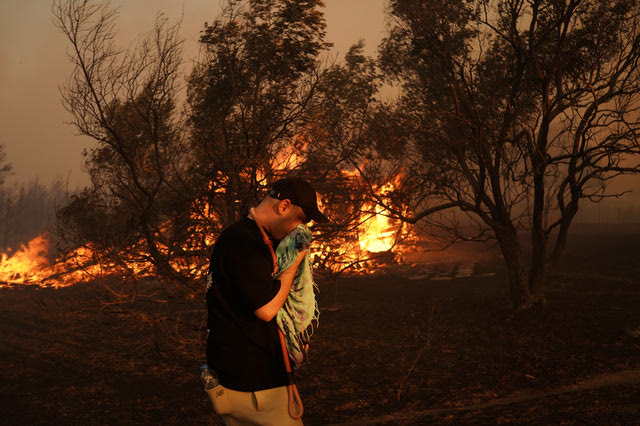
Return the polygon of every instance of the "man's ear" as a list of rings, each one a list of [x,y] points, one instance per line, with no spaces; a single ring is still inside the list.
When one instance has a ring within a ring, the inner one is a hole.
[[[277,210],[280,215],[284,215],[289,207],[291,206],[291,203],[289,199],[283,199],[285,200],[281,200],[277,205]]]

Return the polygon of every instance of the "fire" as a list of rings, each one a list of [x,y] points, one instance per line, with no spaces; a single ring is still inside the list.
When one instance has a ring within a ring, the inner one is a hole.
[[[365,210],[373,211],[370,217],[363,221],[359,228],[361,233],[359,239],[360,246],[362,250],[374,253],[389,251],[394,247],[398,239],[402,234],[404,230],[403,225],[396,220],[394,220],[385,215],[385,209],[379,205],[374,206],[369,204],[365,206]],[[396,187],[400,174],[391,181],[380,187],[377,191],[377,195],[384,198]]]
[[[4,253],[0,254],[0,287],[8,285],[28,285],[32,284],[58,288],[89,280],[98,276],[115,274],[122,270],[122,266],[114,265],[101,265],[93,262],[93,253],[91,247],[86,246],[80,247],[63,257],[53,262],[49,262],[49,239],[46,233],[37,236],[11,255]],[[144,262],[140,262],[126,266],[140,276],[149,275],[150,265]]]
[[[354,231],[332,237],[331,241],[319,244],[312,249],[312,258],[319,269],[333,273],[367,274],[379,271],[386,266],[390,266],[402,262],[405,254],[413,251],[414,247],[412,243],[407,244],[409,239],[408,227],[398,220],[391,218],[383,206],[372,203],[367,203],[361,207],[359,215],[360,223]],[[397,189],[401,182],[402,176],[398,175],[385,184],[377,188],[376,194],[381,201],[391,203],[391,193]],[[359,172],[356,170],[343,172],[346,182],[359,179]],[[322,196],[318,202],[322,205]]]
[[[45,235],[39,235],[33,239],[25,246],[23,245],[20,249],[10,256],[4,253],[0,254],[0,282],[32,282],[41,280],[44,276],[41,273],[49,264],[47,257],[49,242]]]
[[[49,239],[47,233],[38,236],[12,254],[0,253],[0,287],[8,285],[31,284],[53,287],[62,287],[108,275],[128,275],[132,273],[139,277],[152,276],[155,269],[149,261],[142,259],[126,261],[127,256],[123,256],[117,264],[97,263],[93,245],[87,245],[76,249],[53,261],[49,253]],[[402,258],[402,247],[396,244],[406,236],[406,230],[400,221],[388,217],[383,206],[372,204],[363,205],[356,239],[353,233],[344,238],[336,237],[331,244],[321,244],[314,248],[312,253],[319,266],[336,272],[350,270],[356,273],[366,273],[380,269],[377,264],[369,262],[373,259],[384,262],[396,262]],[[216,237],[209,234],[208,228],[198,220],[204,217],[209,221],[215,221],[216,217],[207,200],[194,200],[191,217],[194,221],[190,234],[204,236],[205,245],[212,246]],[[207,265],[196,258],[172,258],[169,263],[176,271],[183,272],[190,276],[202,275]],[[275,167],[284,169],[295,168],[304,158],[290,146],[290,150],[280,154],[275,161]],[[386,202],[390,202],[388,195],[398,187],[401,176],[397,175],[376,191],[378,197]],[[190,252],[193,242],[185,241],[183,245],[185,252]],[[168,253],[170,248],[160,245],[156,248],[162,253]],[[304,145],[304,141],[301,137],[297,142]],[[334,259],[325,264],[325,259]],[[323,201],[319,196],[319,204]]]
[[[362,250],[374,253],[388,251],[394,247],[399,229],[398,225],[388,217],[383,215],[384,209],[376,205],[374,214],[360,225],[361,234],[359,238],[359,245]]]

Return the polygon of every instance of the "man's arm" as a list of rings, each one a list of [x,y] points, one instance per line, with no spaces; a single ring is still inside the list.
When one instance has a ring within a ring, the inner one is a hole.
[[[298,254],[298,258],[286,269],[278,276],[281,284],[279,291],[273,299],[255,311],[254,314],[260,319],[266,322],[271,321],[277,314],[277,313],[284,304],[288,296],[298,267],[307,253],[307,251],[302,251]]]

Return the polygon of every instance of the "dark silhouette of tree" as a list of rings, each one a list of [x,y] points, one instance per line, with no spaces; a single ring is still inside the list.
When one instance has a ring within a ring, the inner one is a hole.
[[[178,36],[179,24],[169,25],[166,18],[159,16],[152,32],[141,38],[136,46],[127,50],[118,49],[114,44],[116,12],[107,5],[86,0],[54,1],[53,10],[54,22],[70,42],[69,58],[76,67],[61,91],[64,105],[73,117],[72,123],[80,133],[92,137],[97,143],[96,147],[85,153],[85,163],[93,185],[74,198],[59,214],[60,236],[72,246],[94,242],[96,261],[125,265],[129,261],[149,261],[162,276],[180,281],[184,276],[173,261],[185,255],[183,245],[188,226],[190,200],[184,197],[177,173],[183,169],[185,151],[178,126],[180,121],[175,109],[175,100],[179,87],[177,79],[181,56],[182,42]]]
[[[191,149],[195,157],[192,180],[197,205],[206,207],[210,210],[199,212],[204,224],[216,234],[223,228],[239,219],[260,197],[263,189],[275,179],[299,170],[301,161],[294,160],[305,148],[306,142],[301,135],[306,113],[314,102],[318,80],[318,57],[330,44],[323,42],[325,25],[323,14],[318,9],[323,3],[319,0],[296,1],[290,0],[226,1],[222,13],[212,24],[206,24],[201,34],[201,60],[196,64],[188,80],[188,107]]]
[[[358,266],[381,255],[362,252],[359,241],[362,223],[376,214],[375,207],[366,196],[368,188],[357,171],[362,168],[371,173],[383,173],[378,154],[371,142],[377,139],[372,133],[377,130],[372,126],[379,104],[377,96],[381,83],[379,71],[374,60],[363,55],[364,44],[362,40],[351,47],[341,62],[332,64],[322,71],[313,108],[308,111],[304,131],[309,143],[305,152],[306,161],[302,167],[306,174],[316,177],[326,210],[333,221],[322,228],[323,232],[319,238],[323,251],[317,260],[317,266],[324,266],[336,271]]]
[[[598,201],[605,197],[622,195],[607,193],[607,181],[621,174],[640,172],[637,162],[640,100],[640,8],[637,1],[573,0],[480,0],[463,2],[392,0],[389,6],[390,33],[381,46],[380,64],[388,80],[401,87],[401,99],[381,112],[380,123],[392,122],[399,133],[392,137],[378,138],[377,147],[393,165],[404,169],[404,179],[390,201],[377,199],[389,212],[412,224],[424,220],[449,231],[456,240],[496,238],[505,259],[513,308],[522,308],[543,299],[547,274],[564,250],[570,226],[581,201]],[[438,219],[438,212],[457,208],[468,215],[478,228],[473,234],[462,232],[458,224]],[[531,256],[528,260],[517,232],[528,231]]]
[[[6,154],[4,151],[4,146],[0,144],[0,228],[1,226],[0,235],[0,249],[5,250],[9,245],[9,236],[12,198],[10,193],[7,189],[5,185],[6,176],[11,172],[12,167],[10,163],[7,163]]]
[[[7,175],[11,172],[12,166],[10,163],[7,163],[6,154],[4,150],[4,146],[0,144],[0,188],[4,185]]]
[[[113,41],[116,15],[105,3],[72,0],[54,2],[54,21],[71,43],[70,58],[76,67],[67,84],[62,88],[63,102],[73,117],[73,123],[79,132],[95,139],[98,146],[86,153],[86,166],[93,184],[75,197],[59,214],[59,235],[69,242],[68,247],[92,243],[98,262],[125,267],[133,261],[149,261],[159,274],[179,281],[204,264],[213,238],[226,226],[235,221],[257,202],[270,182],[290,173],[307,173],[305,152],[310,142],[304,131],[311,110],[317,102],[320,73],[319,55],[330,46],[323,41],[325,24],[320,1],[228,1],[220,17],[201,32],[201,57],[188,78],[186,116],[181,117],[174,106],[178,87],[176,80],[181,51],[177,26],[168,26],[166,19],[160,17],[153,32],[140,40],[138,48],[126,50],[116,48]]]

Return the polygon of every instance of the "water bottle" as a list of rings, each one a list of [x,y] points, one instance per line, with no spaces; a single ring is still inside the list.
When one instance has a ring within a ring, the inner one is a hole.
[[[219,384],[216,373],[209,369],[207,364],[205,364],[200,367],[201,373],[201,379],[204,385],[205,391],[207,391],[215,387]]]

